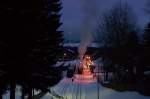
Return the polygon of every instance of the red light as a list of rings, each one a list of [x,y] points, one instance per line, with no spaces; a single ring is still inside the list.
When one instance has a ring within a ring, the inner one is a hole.
[[[94,77],[94,73],[90,70],[92,69],[89,67],[93,65],[93,61],[92,61],[90,56],[89,55],[85,55],[83,59],[83,60],[80,61],[80,68],[82,68],[82,73],[80,74],[75,74],[74,77],[75,77],[74,81],[77,82],[82,82],[86,83],[95,82],[96,81],[96,77]]]

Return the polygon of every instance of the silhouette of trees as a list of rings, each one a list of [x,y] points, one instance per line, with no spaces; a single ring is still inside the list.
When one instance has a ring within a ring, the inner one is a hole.
[[[149,62],[150,56],[150,51],[149,53],[150,47],[150,23],[148,23],[148,24],[145,28],[143,37],[144,41],[143,39],[144,50],[145,54],[144,53],[145,57],[145,65],[150,65],[150,60]]]
[[[0,32],[1,30],[0,39],[0,53],[2,53],[0,57],[0,78],[2,78],[0,82],[0,92],[1,96],[8,84],[10,87],[10,99],[15,99],[15,92],[16,84],[22,85],[23,89],[23,93],[22,98],[24,98],[25,90],[27,90],[28,96],[29,99],[32,99],[32,91],[34,88],[43,90],[47,90],[51,86],[57,83],[61,78],[61,69],[53,67],[53,64],[61,58],[63,47],[62,48],[63,38],[62,31],[58,31],[58,29],[61,25],[60,20],[60,16],[59,11],[62,9],[60,0],[22,0],[24,1],[15,0],[0,1],[0,15],[1,27]]]
[[[103,33],[103,37],[102,39],[104,44],[105,50],[104,56],[105,58],[110,60],[113,65],[109,65],[114,67],[111,68],[115,68],[115,74],[116,72],[119,79],[120,73],[120,71],[125,72],[126,75],[130,75],[128,79],[132,80],[133,76],[133,68],[135,65],[133,64],[135,60],[136,50],[138,46],[137,25],[136,27],[136,18],[133,13],[132,10],[128,4],[121,3],[117,3],[111,10],[105,13],[104,12],[103,20],[99,25],[99,27],[98,27],[100,31],[98,32]],[[123,72],[122,74],[124,74]]]

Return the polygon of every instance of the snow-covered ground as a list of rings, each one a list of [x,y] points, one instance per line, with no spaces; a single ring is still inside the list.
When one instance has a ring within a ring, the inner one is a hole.
[[[107,88],[104,87],[99,84],[95,83],[88,83],[90,84],[86,83],[87,84],[80,83],[76,83],[72,82],[72,80],[68,78],[65,78],[61,80],[60,83],[59,83],[55,86],[51,88],[50,88],[52,92],[53,93],[54,93],[59,96],[61,96],[64,98],[57,98],[53,96],[54,94],[53,95],[49,93],[47,93],[40,99],[150,99],[150,96],[144,96],[136,92],[128,92],[130,91],[122,92],[118,92],[114,90]],[[16,99],[21,99],[20,87],[17,87],[16,92]],[[3,99],[9,99],[9,90],[7,93],[3,95]],[[35,94],[38,94],[39,92],[40,91],[36,91]]]
[[[73,79],[65,78],[64,78],[55,86],[51,88],[50,89],[52,93],[47,93],[40,99],[59,99],[61,98],[56,98],[56,95],[63,97],[63,99],[150,99],[150,96],[144,96],[140,94],[137,92],[129,92],[131,91],[120,92],[104,87],[101,85],[96,83],[76,83],[71,80]],[[58,62],[54,65],[57,67],[63,64],[66,66],[70,65],[71,67],[79,63],[79,60],[74,60],[72,61],[62,62]],[[16,99],[21,99],[21,95],[20,88],[21,87],[17,86],[16,93]],[[101,66],[103,65],[101,61],[101,59],[96,59],[98,60],[94,60],[94,62],[96,66],[96,71],[98,66],[102,67]],[[3,99],[9,99],[10,94],[8,90],[3,96]],[[36,94],[40,93],[40,91],[35,91],[35,95]],[[103,75],[100,76],[101,80],[102,80]],[[149,74],[149,72],[145,72],[145,74]]]
[[[17,99],[21,99],[21,86],[17,85],[16,88],[15,98]],[[8,89],[3,95],[3,99],[9,99],[10,97],[10,91]],[[38,90],[40,91],[34,90],[34,95],[36,95],[40,93],[42,91]],[[27,97],[26,95],[25,99]],[[46,98],[45,97],[45,99],[46,99]],[[50,99],[50,98],[49,97],[49,99]]]
[[[93,83],[86,84],[80,83],[81,84],[72,82],[72,80],[68,78],[64,78],[59,84],[51,88],[51,91],[58,95],[63,97],[65,99],[150,99],[150,96],[144,96],[136,92],[128,92],[130,91],[122,92],[118,92],[114,90],[107,88],[104,87],[99,84],[95,83],[97,82]],[[41,99],[47,99],[48,97],[49,96],[45,96]],[[49,95],[48,93],[47,95]]]

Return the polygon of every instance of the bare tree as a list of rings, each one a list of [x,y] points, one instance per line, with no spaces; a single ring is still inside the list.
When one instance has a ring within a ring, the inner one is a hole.
[[[145,8],[144,9],[147,14],[150,14],[150,0],[147,0],[145,6]]]
[[[105,49],[104,54],[105,58],[107,58],[112,61],[112,64],[116,64],[118,65],[116,70],[121,71],[118,69],[122,68],[120,69],[124,68],[123,69],[127,67],[127,69],[130,62],[129,61],[129,56],[131,56],[131,49],[133,50],[136,45],[137,41],[137,34],[136,17],[135,17],[133,12],[130,6],[126,3],[120,3],[120,2],[115,5],[109,11],[104,13],[103,18],[100,23],[98,29],[98,33],[101,34]],[[130,53],[129,51],[130,49]],[[111,64],[110,66],[112,66]]]
[[[119,43],[119,44],[123,43],[123,40],[125,40],[127,33],[132,32],[130,31],[134,31],[138,28],[135,26],[136,22],[136,17],[135,17],[133,12],[130,6],[126,3],[118,3],[111,8],[113,9],[110,9],[110,11],[104,13],[103,17],[102,18],[101,23],[99,23],[98,32],[102,34],[104,43],[110,46],[115,45]]]

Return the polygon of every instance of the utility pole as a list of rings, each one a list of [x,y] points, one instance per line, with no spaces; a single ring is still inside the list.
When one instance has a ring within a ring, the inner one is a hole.
[[[99,99],[99,83],[100,83],[99,79],[100,81],[99,76],[99,64],[97,65],[98,67],[98,71],[97,82],[97,86],[98,90],[97,91],[98,99]]]

